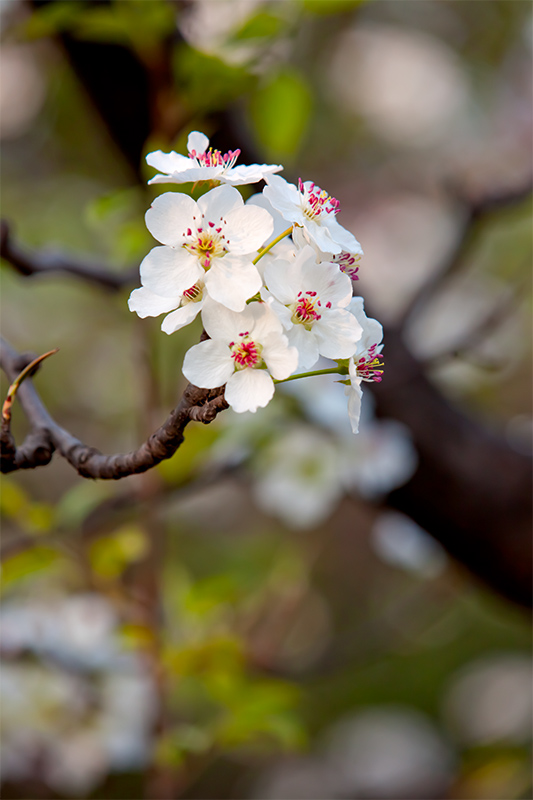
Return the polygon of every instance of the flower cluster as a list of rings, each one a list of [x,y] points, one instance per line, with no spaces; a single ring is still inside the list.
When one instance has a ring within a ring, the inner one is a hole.
[[[381,381],[381,324],[365,317],[362,298],[352,296],[362,249],[356,238],[338,223],[339,202],[312,182],[299,180],[297,187],[275,174],[283,168],[278,165],[236,166],[239,150],[224,154],[209,147],[209,138],[195,130],[188,137],[188,156],[160,151],[147,155],[147,162],[161,172],[148,183],[194,183],[207,189],[196,201],[184,193],[168,192],[157,197],[145,216],[148,229],[159,243],[142,261],[140,272],[142,286],[131,293],[128,307],[142,317],[165,315],[161,328],[170,335],[191,322],[200,313],[208,339],[192,347],[185,355],[183,370],[185,377],[198,387],[209,389],[225,385],[225,399],[236,412],[253,411],[270,403],[276,382],[305,377],[321,356],[337,362],[335,367],[317,371],[347,376],[348,410],[354,433],[358,430],[362,381]],[[235,186],[262,181],[267,184],[262,192],[245,202]]]

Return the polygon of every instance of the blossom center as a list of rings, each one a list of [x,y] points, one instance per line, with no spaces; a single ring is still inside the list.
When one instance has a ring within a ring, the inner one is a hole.
[[[316,220],[324,216],[331,214],[336,215],[340,210],[340,202],[328,194],[313,183],[305,183],[299,178],[298,183],[298,187],[302,200],[302,209],[305,216],[310,220]]]
[[[235,164],[240,154],[240,149],[223,154],[218,150],[209,147],[204,153],[199,153],[194,149],[189,151],[189,158],[196,162],[196,165],[202,167],[223,167],[223,171],[231,169]]]
[[[360,255],[353,255],[348,252],[344,251],[340,254],[334,255],[331,260],[339,265],[341,271],[347,275],[353,281],[359,278],[358,274]]]
[[[183,292],[182,305],[188,302],[198,302],[202,299],[204,286],[203,283],[199,281],[192,286],[188,289]]]
[[[312,327],[313,323],[319,320],[321,315],[316,308],[320,308],[321,304],[316,292],[312,291],[308,291],[304,293],[301,290],[298,294],[296,302],[292,305],[293,313],[292,318],[292,322],[296,324],[303,324],[308,330]]]
[[[358,377],[359,377],[366,381],[381,382],[382,379],[384,363],[379,360],[381,356],[376,352],[377,344],[373,344],[368,350],[367,353],[357,360],[355,361],[355,365]]]
[[[197,228],[194,234],[190,227],[183,235],[187,240],[183,246],[186,250],[197,257],[202,265],[206,270],[210,268],[212,259],[224,256],[228,251],[226,247],[227,242],[222,232],[222,225],[223,221],[221,218],[219,227],[214,222],[210,221],[206,223],[202,220],[203,226]]]
[[[239,334],[241,338],[239,342],[231,342],[229,346],[232,351],[231,357],[234,360],[236,369],[239,370],[247,368],[256,368],[261,366],[262,362],[262,346],[251,338],[249,332],[244,332]]]

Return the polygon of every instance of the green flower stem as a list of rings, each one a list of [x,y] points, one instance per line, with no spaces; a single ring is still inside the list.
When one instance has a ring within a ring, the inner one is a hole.
[[[257,264],[258,261],[274,246],[284,238],[292,232],[293,227],[291,226],[276,238],[272,242],[259,252],[257,257],[253,260],[253,264]]]
[[[348,370],[346,367],[338,366],[336,367],[328,368],[328,369],[312,371],[291,376],[286,379],[280,380],[273,380],[276,384],[290,381],[295,380],[301,378],[311,377],[321,375],[331,374],[348,375]]]

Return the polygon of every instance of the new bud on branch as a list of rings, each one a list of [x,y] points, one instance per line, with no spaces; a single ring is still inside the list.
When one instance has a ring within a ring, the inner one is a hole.
[[[279,165],[237,165],[239,149],[224,154],[209,147],[209,139],[197,130],[188,136],[188,156],[158,151],[147,155],[147,163],[160,171],[149,183],[205,183],[208,190],[196,201],[184,193],[167,192],[156,198],[146,215],[147,228],[161,245],[153,248],[140,265],[141,287],[132,291],[128,307],[141,317],[165,315],[161,328],[170,335],[200,316],[209,339],[192,347],[185,355],[182,374],[199,388],[214,389],[225,384],[225,400],[236,412],[255,411],[272,400],[276,382],[335,372],[346,377],[349,416],[354,433],[358,432],[363,381],[380,381],[382,376],[381,350],[382,326],[365,315],[362,298],[352,296],[362,250],[356,238],[336,221],[341,204],[313,182],[299,180],[296,187],[275,174],[283,168]],[[265,179],[267,186],[245,204],[236,186],[255,183]],[[302,373],[297,370],[312,370],[321,356],[332,360],[337,366]]]

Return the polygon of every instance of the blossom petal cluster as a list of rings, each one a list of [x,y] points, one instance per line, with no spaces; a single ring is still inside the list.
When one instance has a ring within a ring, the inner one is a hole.
[[[283,168],[277,165],[236,166],[239,150],[224,155],[209,147],[209,139],[195,130],[188,137],[188,156],[158,151],[147,156],[148,163],[160,171],[149,183],[193,183],[204,191],[197,201],[183,192],[169,191],[156,197],[145,217],[148,229],[158,243],[140,263],[141,286],[131,293],[128,307],[142,317],[165,315],[161,328],[170,335],[200,316],[208,339],[192,347],[185,355],[182,374],[197,387],[209,389],[225,386],[225,399],[236,412],[255,411],[271,402],[276,382],[307,376],[299,372],[315,367],[319,359],[330,359],[336,366],[325,369],[348,377],[348,410],[354,432],[358,430],[362,381],[381,380],[381,325],[365,316],[362,298],[353,297],[353,281],[357,279],[362,247],[353,234],[338,223],[339,202],[311,181],[299,181],[296,187],[274,173]],[[266,188],[245,203],[237,187],[264,179]]]
[[[196,130],[189,135],[187,145],[188,157],[174,152],[166,153],[159,151],[148,154],[146,158],[148,164],[158,170],[158,174],[149,180],[149,184],[172,183],[181,184],[191,182],[207,181],[237,185],[257,183],[269,175],[280,171],[284,168],[280,165],[255,164],[251,165],[235,165],[241,152],[237,149],[224,154],[217,150],[209,147],[209,138]]]

